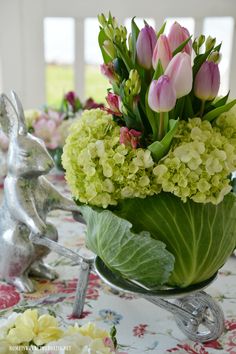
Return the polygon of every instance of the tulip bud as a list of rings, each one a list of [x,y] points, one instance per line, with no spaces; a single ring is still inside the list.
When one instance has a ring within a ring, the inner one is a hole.
[[[154,29],[146,24],[145,26],[140,32],[137,39],[136,47],[138,63],[144,68],[147,69],[151,69],[152,65],[152,57],[154,49],[156,44],[157,38]]]
[[[178,47],[186,40],[190,37],[190,35],[187,29],[183,27],[177,22],[175,22],[171,27],[170,31],[168,35],[168,40],[172,53]],[[187,53],[187,54],[191,55],[192,49],[192,44],[191,39],[185,46],[182,51]]]
[[[179,53],[174,56],[168,65],[165,71],[165,75],[168,75],[171,80],[171,81],[176,92],[176,97],[178,98],[182,97],[186,95],[190,92],[192,88],[193,78],[192,72],[191,59],[189,55],[187,53],[183,52],[184,53]]]
[[[212,61],[205,61],[200,68],[195,78],[194,86],[194,90],[195,96],[204,101],[206,101],[211,100],[215,98],[218,92],[220,84],[220,74],[218,64],[217,64]]]
[[[111,59],[114,59],[116,55],[116,53],[113,43],[109,40],[105,40],[103,43],[103,48],[108,55]]]
[[[174,108],[176,101],[176,95],[175,90],[170,79],[167,75],[161,75],[158,80],[154,80],[152,81],[149,89],[148,98],[148,103],[151,109],[156,112],[168,112]]]
[[[205,41],[205,37],[202,33],[198,38],[198,47],[200,48],[202,46]]]
[[[216,38],[211,38],[213,37],[209,36],[208,37],[205,44],[206,50],[207,51],[212,50],[214,47],[216,42]]]
[[[162,68],[165,70],[170,61],[172,57],[172,55],[168,41],[167,37],[166,36],[162,34],[158,39],[156,45],[154,49],[152,60],[152,64],[155,71],[159,59],[161,62]]]
[[[109,106],[109,110],[108,108],[109,113],[113,114],[117,116],[122,116],[122,113],[120,111],[120,100],[121,102],[120,96],[117,95],[113,93],[109,92],[106,98],[106,100]]]

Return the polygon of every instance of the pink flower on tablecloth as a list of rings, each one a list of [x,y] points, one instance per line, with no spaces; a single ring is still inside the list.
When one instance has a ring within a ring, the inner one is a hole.
[[[231,331],[235,329],[236,329],[236,320],[226,320],[225,323],[225,327],[227,331]]]
[[[169,353],[182,354],[186,353],[191,354],[209,354],[209,352],[205,350],[203,346],[201,344],[197,343],[196,343],[192,346],[188,344],[177,344],[177,346],[173,348],[167,350],[165,351]]]
[[[214,340],[204,343],[204,347],[207,348],[222,349],[223,349],[223,348],[221,344],[218,340]]]
[[[148,325],[146,324],[140,324],[136,326],[133,329],[133,335],[139,337],[143,337],[144,335],[147,331],[147,329]]]
[[[85,318],[91,314],[93,312],[87,311],[83,311],[80,317],[74,316],[72,314],[67,316],[67,319],[72,320],[84,319]]]
[[[19,302],[21,298],[19,293],[16,291],[15,287],[10,285],[4,284],[0,284],[0,310],[15,306]]]
[[[229,333],[227,337],[228,338],[225,338],[224,342],[224,346],[225,350],[231,354],[236,354],[236,330],[234,330],[230,332]]]
[[[101,285],[101,281],[100,277],[96,274],[92,273],[90,273],[89,280],[89,286],[100,287]]]
[[[99,294],[98,290],[94,288],[89,286],[86,293],[86,298],[90,300],[97,300],[99,296]]]

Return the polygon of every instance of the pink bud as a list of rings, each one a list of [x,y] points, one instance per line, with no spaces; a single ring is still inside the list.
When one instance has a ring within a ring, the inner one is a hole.
[[[167,75],[161,75],[158,80],[154,80],[152,81],[149,89],[148,98],[148,103],[150,107],[153,111],[160,112],[167,112],[171,110],[172,110],[175,105],[176,101],[176,95],[175,90],[170,79]]]
[[[172,53],[178,47],[187,39],[190,37],[189,31],[185,28],[181,26],[178,22],[174,22],[174,23],[171,27],[170,31],[168,35],[168,39],[169,43]],[[182,51],[187,53],[187,54],[191,55],[192,49],[192,41],[190,40],[185,46],[183,50]]]
[[[118,81],[118,77],[116,73],[115,72],[114,66],[112,62],[111,62],[107,64],[102,64],[100,67],[101,72],[104,76],[108,78],[110,83],[113,84],[113,83]]]
[[[126,146],[130,146],[134,149],[136,149],[138,145],[140,138],[142,134],[141,132],[134,129],[129,130],[127,127],[121,127],[120,130],[120,143],[126,145]]]
[[[172,57],[172,55],[168,41],[167,37],[166,36],[162,34],[158,39],[156,45],[154,49],[152,60],[152,64],[155,71],[156,68],[158,63],[158,60],[160,60],[162,65],[162,68],[165,70]]]
[[[191,59],[189,55],[183,52],[184,53],[179,53],[174,56],[168,65],[165,71],[165,75],[169,76],[172,82],[174,88],[176,92],[176,97],[178,98],[182,97],[186,95],[191,91],[192,87],[193,77],[192,72]]]
[[[150,69],[152,65],[152,57],[154,49],[156,44],[157,38],[154,30],[151,26],[145,25],[145,26],[140,32],[137,39],[136,47],[138,63],[144,68],[146,69]]]
[[[122,116],[122,113],[120,111],[120,103],[121,101],[120,96],[117,95],[113,93],[109,92],[106,98],[106,100],[109,106],[109,110],[108,108],[109,113],[113,114],[117,116]]]
[[[220,74],[218,64],[215,63],[211,61],[205,61],[202,65],[197,73],[194,84],[194,92],[196,96],[197,97],[204,101],[211,100],[216,97],[219,89],[220,83]]]

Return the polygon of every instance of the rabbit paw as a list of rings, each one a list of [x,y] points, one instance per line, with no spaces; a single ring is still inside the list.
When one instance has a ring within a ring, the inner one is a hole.
[[[30,274],[33,276],[50,280],[55,280],[58,276],[57,272],[55,271],[49,266],[42,261],[38,261],[34,262],[30,269]]]
[[[8,279],[7,282],[15,286],[20,292],[27,293],[33,293],[35,290],[35,288],[31,280],[25,275],[21,275],[21,276]]]

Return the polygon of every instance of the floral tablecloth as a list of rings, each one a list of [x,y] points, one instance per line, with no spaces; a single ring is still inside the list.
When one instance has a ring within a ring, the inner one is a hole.
[[[12,286],[0,281],[0,317],[6,317],[14,310],[31,307],[43,307],[55,313],[62,325],[72,324],[76,322],[83,324],[89,321],[95,321],[101,328],[110,329],[112,325],[116,326],[118,334],[118,341],[127,353],[134,354],[153,353],[157,354],[168,353],[189,353],[193,354],[224,353],[236,354],[236,257],[231,257],[219,273],[217,280],[206,291],[215,298],[223,308],[225,315],[225,332],[217,341],[213,341],[206,344],[195,343],[186,339],[185,335],[178,329],[171,314],[143,299],[122,293],[117,293],[102,282],[96,274],[91,274],[86,299],[84,311],[80,320],[71,316],[72,308],[77,281],[78,267],[73,265],[69,260],[55,254],[49,254],[47,263],[56,268],[60,278],[52,282],[41,280],[35,282],[37,290],[34,294],[21,294]],[[75,250],[84,245],[84,237],[85,227],[74,220],[69,213],[58,211],[51,213],[50,219],[59,229],[59,242],[64,245]],[[63,177],[53,176],[53,181],[63,192],[68,193]]]

